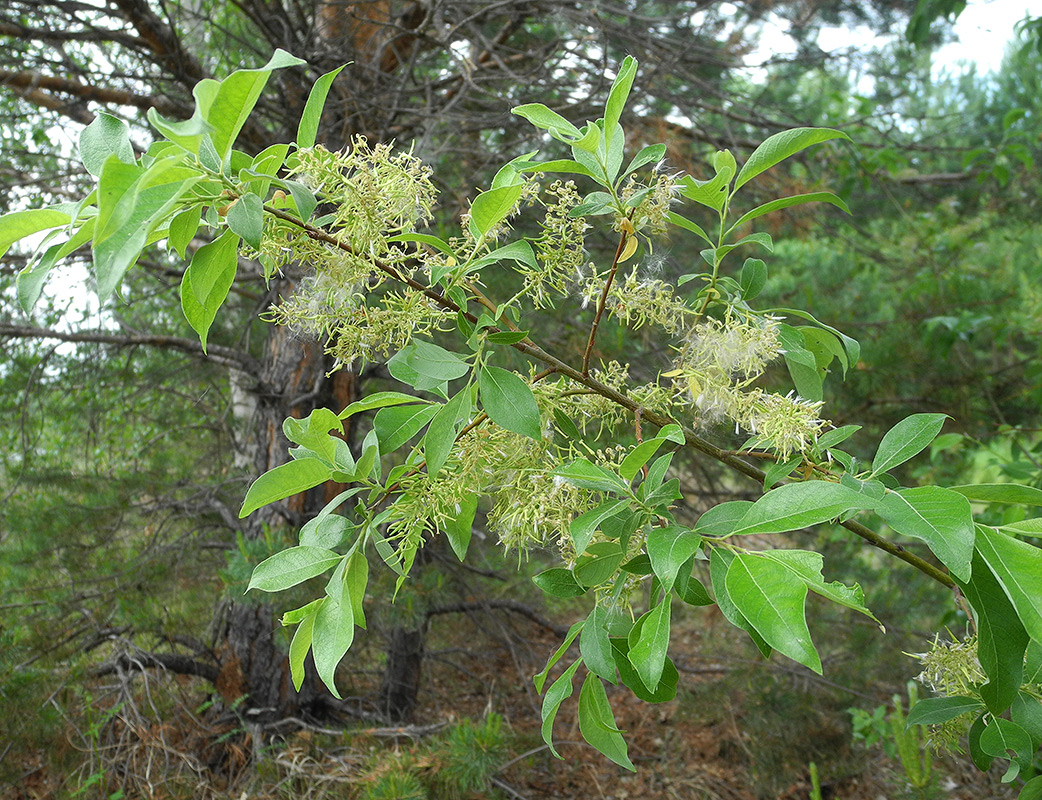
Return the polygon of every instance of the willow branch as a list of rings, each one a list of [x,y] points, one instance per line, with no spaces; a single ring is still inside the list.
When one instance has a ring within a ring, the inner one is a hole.
[[[646,409],[624,394],[594,379],[586,372],[575,368],[528,340],[510,345],[524,354],[545,364],[555,372],[566,376],[611,401],[659,427],[677,423],[673,419],[652,410]],[[887,539],[854,519],[838,523],[865,541],[912,566],[939,583],[949,588],[955,588],[956,584],[947,573],[900,545]],[[688,428],[683,428],[686,445],[762,485],[766,476],[764,471],[701,437]],[[391,266],[377,259],[369,258],[375,268],[421,292],[442,307],[460,313],[473,324],[478,320],[473,314],[464,311],[454,302],[436,290],[400,273]],[[338,239],[327,232],[302,221],[283,211],[264,206],[274,215],[303,229],[311,238],[325,242],[355,256],[361,256],[350,244]],[[625,233],[618,249],[620,254],[625,240]]]
[[[628,237],[627,231],[623,230],[620,234],[620,238],[607,279],[603,288],[590,332],[582,363],[582,375],[589,375],[589,365],[596,336],[605,307],[608,295],[616,274],[621,256],[624,250]]]

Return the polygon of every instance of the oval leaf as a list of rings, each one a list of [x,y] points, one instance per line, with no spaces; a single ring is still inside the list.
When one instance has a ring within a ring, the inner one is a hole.
[[[822,668],[820,658],[812,642],[805,618],[805,602],[808,590],[804,583],[794,580],[786,568],[768,559],[752,554],[738,553],[728,569],[725,582],[728,594],[737,609],[769,645],[783,654],[821,674]]]
[[[881,474],[909,460],[927,447],[941,430],[947,415],[934,413],[912,414],[898,423],[886,433],[881,441],[874,459],[871,476]]]
[[[815,144],[838,138],[850,140],[849,136],[840,131],[826,128],[797,128],[772,135],[759,145],[743,166],[735,181],[734,189],[736,190],[753,178],[789,157]]]
[[[257,589],[268,592],[275,592],[284,590],[323,573],[339,562],[342,558],[339,554],[321,547],[305,546],[295,546],[273,555],[255,567],[246,591]]]
[[[273,469],[262,475],[250,486],[239,513],[239,518],[244,518],[263,506],[310,489],[330,479],[333,469],[318,459],[309,457],[288,462]]]
[[[496,424],[506,429],[529,437],[538,441],[541,439],[541,421],[538,407],[533,394],[527,383],[514,373],[498,367],[486,366],[479,375],[479,391],[483,409]]]

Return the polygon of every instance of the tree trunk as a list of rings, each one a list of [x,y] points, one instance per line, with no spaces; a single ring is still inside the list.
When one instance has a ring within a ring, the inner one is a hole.
[[[426,622],[418,628],[412,629],[401,627],[393,628],[388,644],[387,660],[380,692],[380,710],[391,722],[400,722],[409,719],[416,704],[422,670],[426,629]]]
[[[338,411],[357,398],[357,376],[345,369],[327,379],[327,368],[320,344],[296,340],[284,327],[270,327],[268,345],[260,376],[250,376],[251,385],[241,378],[233,388],[236,395],[234,405],[241,431],[239,460],[255,476],[286,462],[288,443],[281,430],[285,416],[303,417],[322,405]],[[300,692],[293,689],[285,646],[279,644],[279,623],[273,610],[268,604],[227,599],[217,609],[213,630],[220,671],[216,687],[227,703],[245,696],[249,713],[260,722],[292,716],[309,716],[320,712],[323,698],[330,695],[318,679],[309,655]],[[337,487],[321,487],[259,510],[248,519],[245,534],[249,539],[261,536],[264,526],[299,525],[299,516],[318,511]]]

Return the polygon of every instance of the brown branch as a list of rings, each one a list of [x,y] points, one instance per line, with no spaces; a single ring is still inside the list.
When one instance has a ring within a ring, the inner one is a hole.
[[[527,618],[536,624],[561,636],[567,633],[567,627],[560,626],[546,620],[528,606],[519,602],[507,600],[493,600],[485,602],[463,602],[435,607],[428,610],[426,614],[427,618],[437,615],[455,613],[467,613],[494,610],[506,610]]]
[[[608,295],[618,268],[619,262],[629,236],[624,229],[620,234],[619,242],[610,269],[608,277],[603,288],[588,339],[582,362],[582,374],[587,377],[589,373],[589,367],[596,336],[606,304]],[[629,216],[632,217],[632,209]]]
[[[162,335],[114,334],[99,332],[70,332],[32,326],[19,326],[0,323],[0,337],[7,337],[29,339],[55,339],[66,342],[111,344],[121,347],[144,346],[175,350],[199,357],[205,357],[216,363],[241,369],[251,374],[259,374],[259,364],[252,356],[232,348],[210,344],[205,352],[198,341],[174,336]]]
[[[624,394],[592,378],[586,373],[576,369],[528,340],[511,345],[517,350],[539,361],[635,414],[640,410],[643,419],[661,428],[677,422],[662,414],[644,408]],[[890,541],[856,520],[848,520],[838,524],[874,546],[902,560],[948,588],[955,588],[956,584],[947,573],[896,543]],[[695,434],[692,430],[684,428],[685,444],[763,485],[766,475],[764,471]],[[442,307],[460,313],[470,322],[477,323],[477,318],[472,314],[464,311],[453,301],[431,287],[427,287],[407,276],[402,276],[392,267],[376,259],[369,259],[375,268],[423,293]],[[359,255],[351,245],[282,211],[265,206],[269,212],[301,228],[312,238],[329,244],[353,255]]]
[[[185,49],[173,28],[157,16],[146,0],[113,0],[114,4],[138,32],[139,36],[147,43],[158,64],[169,70],[183,85],[189,88],[207,76],[200,62]]]
[[[220,673],[216,666],[195,660],[189,656],[165,653],[151,653],[138,650],[133,656],[124,652],[114,659],[101,663],[90,671],[95,676],[103,676],[122,671],[142,671],[149,668],[159,668],[178,674],[199,676],[211,682],[216,682]]]
[[[134,48],[140,48],[145,44],[144,40],[121,31],[103,28],[90,28],[79,30],[48,30],[28,27],[18,23],[7,20],[0,22],[0,35],[31,41],[39,41],[60,43],[67,42],[94,42],[117,43]]]
[[[162,96],[140,95],[128,91],[108,88],[82,83],[76,80],[27,70],[15,71],[0,69],[0,85],[10,86],[21,94],[32,92],[56,92],[73,96],[82,100],[94,101],[102,104],[130,106],[146,110],[153,107],[165,114],[178,114],[184,111],[183,106]],[[56,97],[53,102],[59,102]]]
[[[923,174],[892,175],[884,171],[876,174],[882,179],[890,182],[909,185],[951,183],[956,183],[974,179],[979,171]]]

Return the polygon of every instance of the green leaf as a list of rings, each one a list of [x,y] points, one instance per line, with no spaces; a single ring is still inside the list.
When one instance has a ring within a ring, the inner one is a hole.
[[[981,735],[979,744],[982,751],[988,755],[1011,760],[1011,769],[1015,763],[1020,768],[1012,771],[1012,775],[1007,771],[1004,781],[1013,780],[1020,770],[1026,770],[1031,768],[1033,750],[1029,734],[1017,724],[1000,717],[992,717],[987,726]]]
[[[116,288],[129,268],[137,261],[146,245],[163,238],[170,214],[184,196],[203,177],[198,173],[166,162],[162,171],[165,178],[177,176],[178,180],[166,183],[150,184],[151,176],[141,175],[121,197],[108,220],[109,226],[104,236],[99,234],[102,224],[100,205],[94,236],[93,258],[98,297],[103,300],[108,298]],[[114,155],[106,163],[106,171],[116,160]]]
[[[1010,716],[1011,720],[1026,730],[1031,738],[1032,750],[1037,750],[1042,743],[1042,701],[1025,691],[1019,691],[1010,706]]]
[[[628,658],[629,648],[628,640],[621,638],[610,638],[615,664],[623,683],[633,692],[636,697],[645,702],[658,703],[668,702],[676,696],[679,677],[677,669],[671,660],[667,656],[659,683],[654,691],[649,691]]]
[[[764,261],[756,258],[748,258],[744,263],[740,276],[739,282],[742,289],[742,296],[744,300],[750,300],[756,297],[766,285],[768,275],[768,271]]]
[[[605,105],[604,126],[605,139],[610,140],[614,134],[629,95],[637,70],[637,61],[631,56],[626,56],[619,68],[611,88]]]
[[[275,592],[284,590],[323,573],[339,562],[342,557],[333,551],[319,547],[305,546],[296,546],[276,553],[255,567],[247,589],[257,589],[267,592]]]
[[[193,89],[193,94],[196,98],[197,107],[190,119],[177,122],[168,119],[156,111],[154,107],[147,110],[146,116],[151,125],[164,137],[190,153],[199,154],[203,136],[213,130],[213,126],[204,120],[198,106],[201,98],[210,93],[219,85],[217,81],[210,79],[203,79]],[[208,97],[205,102],[210,102]]]
[[[505,219],[514,209],[523,189],[521,184],[505,186],[483,192],[474,199],[470,212],[470,228],[475,238],[482,239],[497,225]]]
[[[648,474],[641,486],[642,490],[646,493],[651,492],[658,488],[662,483],[668,470],[673,458],[674,453],[669,453],[657,459],[648,470]]]
[[[553,475],[561,478],[573,485],[583,488],[618,494],[629,495],[629,486],[616,474],[605,468],[594,464],[583,457],[554,470]]]
[[[729,501],[715,505],[700,516],[694,529],[704,536],[721,537],[731,535],[738,524],[753,506],[752,501]]]
[[[915,725],[938,725],[968,713],[978,713],[983,710],[980,701],[975,698],[962,696],[942,697],[921,699],[909,710],[906,722],[906,728]]]
[[[366,626],[363,601],[368,581],[369,569],[368,561],[363,551],[357,550],[348,557],[344,579],[354,617],[355,624],[364,630]]]
[[[463,360],[460,356],[437,345],[420,340],[414,340],[409,346],[401,351],[407,363],[418,375],[430,378],[437,381],[447,381],[461,377],[470,371],[470,365]]]
[[[679,425],[669,425],[656,437],[639,444],[630,451],[624,459],[619,468],[619,474],[625,481],[630,482],[643,467],[655,454],[662,445],[668,441],[679,444],[684,444],[684,438],[682,430]]]
[[[583,661],[592,672],[607,681],[613,684],[617,683],[615,664],[606,626],[607,618],[607,612],[600,606],[595,606],[583,627],[580,639],[580,651]]]
[[[820,658],[811,640],[805,617],[805,603],[808,589],[804,583],[792,580],[790,571],[773,560],[754,554],[738,553],[727,570],[726,581],[727,591],[735,606],[771,647],[820,674],[822,670]]]
[[[979,553],[975,553],[973,561],[972,577],[967,581],[960,581],[960,587],[976,615],[978,661],[989,680],[979,691],[992,714],[1002,714],[1010,704],[1021,686],[1028,635],[1018,618],[1015,608]]]
[[[691,558],[701,545],[702,536],[694,531],[675,524],[665,527],[653,527],[648,531],[646,547],[655,575],[659,578],[664,591],[668,593],[672,589],[679,570]]]
[[[595,191],[585,196],[582,202],[569,211],[569,217],[574,218],[590,215],[597,215],[603,213],[610,213],[613,200],[608,193],[600,191]]]
[[[971,501],[993,503],[1007,503],[1037,506],[1042,506],[1042,490],[1033,487],[1010,484],[999,484],[972,484],[949,487],[954,491],[960,493]]]
[[[595,532],[604,520],[615,515],[621,511],[628,509],[630,501],[627,499],[605,502],[593,509],[571,520],[569,528],[570,535],[573,542],[576,554],[580,555],[585,551]]]
[[[591,545],[587,548],[586,554],[578,559],[574,571],[575,580],[581,585],[589,587],[596,586],[606,581],[615,573],[622,561],[624,553],[618,545],[612,542],[599,542]]]
[[[219,238],[197,250],[183,276],[180,291],[182,311],[191,326],[198,334],[205,353],[208,332],[232,285],[237,270],[239,237],[230,231],[225,231]]]
[[[168,244],[182,259],[186,257],[187,246],[191,242],[198,230],[202,214],[202,206],[196,205],[180,212],[171,220],[168,231]]]
[[[302,184],[296,181],[286,180],[281,182],[284,186],[288,187],[299,218],[303,222],[307,222],[311,217],[317,205],[317,199],[312,191]]]
[[[858,342],[838,330],[819,321],[811,314],[800,309],[780,308],[763,310],[763,314],[783,314],[808,320],[818,327],[831,333],[839,338],[847,355],[848,364],[857,364],[860,357],[860,346]]]
[[[477,507],[478,495],[474,493],[468,495],[460,501],[458,514],[445,525],[445,533],[454,552],[462,563],[465,559],[471,539],[474,521]]]
[[[381,408],[375,416],[373,422],[382,453],[389,453],[393,452],[410,440],[425,427],[438,412],[441,407],[433,404],[408,405]]]
[[[713,242],[702,228],[695,223],[673,212],[669,212],[667,216],[671,223],[691,232],[694,233],[709,244],[713,244]]]
[[[870,477],[883,473],[907,461],[925,449],[941,430],[948,415],[933,413],[921,413],[911,415],[898,423],[885,434],[880,443],[872,464],[873,468]]]
[[[238,198],[228,210],[226,219],[229,228],[255,250],[260,250],[262,242],[263,228],[263,202],[260,197],[252,193],[246,193]]]
[[[1019,536],[1042,537],[1042,518],[1031,518],[999,526],[1004,531],[1010,532]]]
[[[963,495],[934,485],[896,491],[887,491],[876,511],[894,530],[903,535],[918,539],[926,543],[941,562],[962,582],[969,580],[975,534],[971,508],[968,500]]]
[[[318,458],[301,458],[276,467],[257,478],[249,488],[239,513],[239,519],[244,518],[261,507],[312,488],[330,479],[333,470]]]
[[[644,615],[637,640],[630,648],[628,658],[647,689],[653,692],[659,684],[664,667],[670,638],[670,595],[667,594],[660,603]]]
[[[88,219],[66,242],[53,244],[34,262],[29,263],[16,275],[16,291],[19,305],[27,315],[38,301],[49,273],[55,264],[91,239],[94,228],[94,219]]]
[[[314,627],[312,648],[317,673],[332,694],[338,699],[342,699],[335,685],[335,670],[353,642],[355,623],[354,612],[350,602],[350,593],[340,593],[340,598],[328,597],[317,613]]]
[[[794,206],[815,202],[824,202],[834,205],[850,215],[850,210],[844,201],[832,192],[823,191],[803,194],[777,199],[761,205],[747,212],[730,227],[725,235],[728,235],[744,224],[774,211]]]
[[[823,481],[808,481],[783,485],[770,491],[754,503],[736,523],[731,535],[777,533],[791,531],[837,518],[848,511],[873,508],[877,502],[868,497],[840,484]]]
[[[296,141],[297,146],[303,149],[312,147],[315,142],[322,113],[332,82],[347,65],[343,65],[320,77],[315,83],[311,90],[299,123]]]
[[[292,682],[295,690],[299,692],[305,677],[304,663],[306,656],[312,645],[314,626],[318,612],[315,608],[301,620],[291,640],[288,657]]]
[[[690,566],[684,564],[677,576],[675,587],[676,592],[683,602],[696,607],[713,605],[715,601],[700,580],[690,574],[695,560],[691,559]]]
[[[337,415],[344,421],[356,413],[409,403],[426,402],[413,395],[392,391],[385,391],[371,394],[360,400],[353,402]]]
[[[980,739],[985,730],[985,715],[981,714],[974,722],[971,726],[968,733],[968,742],[971,758],[975,765],[980,771],[984,772],[988,771],[995,758],[987,755],[980,747]]]
[[[468,263],[467,272],[504,261],[511,261],[537,269],[537,264],[534,252],[529,242],[520,240],[495,249],[487,254]]]
[[[587,675],[580,692],[578,715],[580,731],[584,739],[597,750],[614,762],[633,772],[637,771],[628,757],[626,743],[616,725],[604,687],[599,678],[592,672]]]
[[[583,165],[575,161],[567,159],[561,159],[544,162],[536,163],[527,163],[518,165],[518,172],[522,173],[535,172],[557,172],[569,174],[577,174],[592,178],[596,178],[593,172]]]
[[[823,451],[829,448],[837,446],[861,429],[861,426],[853,425],[846,425],[827,432],[819,436],[816,443],[819,449]]]
[[[840,605],[862,614],[879,623],[879,621],[865,605],[864,593],[858,584],[849,587],[837,581],[826,583],[822,575],[823,565],[823,557],[819,552],[799,550],[779,550],[764,550],[757,554],[780,564],[790,571],[794,577],[801,581],[812,591]]]
[[[533,682],[537,691],[541,693],[550,670],[563,656],[580,633],[585,621],[584,620],[573,624],[569,630],[561,644],[549,658],[543,670],[538,674],[533,677]]]
[[[684,176],[679,182],[682,196],[695,202],[719,212],[727,200],[730,181],[734,174],[733,169],[727,167],[718,171],[714,178],[706,181],[699,181],[690,176]],[[703,237],[712,244],[716,244],[707,238]]]
[[[1042,800],[1042,776],[1037,776],[1027,781],[1021,789],[1016,800]]]
[[[97,177],[101,174],[102,168],[109,156],[114,155],[121,161],[128,164],[134,164],[136,160],[126,123],[110,114],[100,111],[93,121],[80,132],[79,141],[79,155],[84,167],[92,176]]]
[[[238,135],[253,109],[273,70],[298,65],[306,65],[305,61],[295,57],[283,50],[277,49],[269,60],[262,68],[237,70],[219,83],[215,93],[199,97],[202,116],[212,126],[211,139],[221,163],[225,162]]]
[[[663,159],[666,151],[666,144],[655,144],[643,147],[634,157],[622,173],[623,177],[648,164],[653,163],[657,163]]]
[[[532,392],[527,383],[514,373],[498,367],[486,366],[480,372],[478,382],[482,408],[497,425],[506,429],[529,437],[537,441],[541,440],[541,420],[537,403]]]
[[[415,242],[428,245],[447,256],[457,258],[455,251],[453,251],[449,244],[439,237],[427,234],[413,233],[406,233],[388,237],[386,241],[390,243],[401,242]]]
[[[815,144],[834,139],[841,138],[849,141],[850,137],[839,131],[826,128],[795,128],[770,136],[759,145],[743,166],[737,176],[734,186],[735,191],[753,178],[793,155]]]
[[[331,549],[335,548],[341,545],[355,526],[345,517],[333,514],[309,520],[301,529],[298,540],[301,545]]]
[[[551,753],[557,758],[562,758],[553,746],[552,735],[553,724],[560,706],[573,692],[573,680],[575,673],[582,661],[577,659],[549,688],[544,698],[541,710],[542,723],[541,728],[541,734]]]
[[[423,445],[428,474],[431,479],[435,478],[451,452],[461,422],[469,416],[471,408],[470,401],[471,393],[469,387],[465,387],[443,406],[433,418],[423,439]]]
[[[768,491],[789,476],[795,469],[803,464],[804,458],[802,452],[785,461],[776,461],[770,464],[764,473],[764,478],[763,485],[764,491]]]
[[[731,599],[726,583],[726,578],[729,568],[735,557],[733,553],[718,547],[713,547],[710,552],[710,575],[717,605],[723,615],[731,624],[744,630],[748,633],[764,657],[768,658],[771,653],[771,647],[743,615]]]
[[[587,589],[577,583],[573,574],[570,570],[559,568],[553,568],[535,575],[532,580],[543,592],[552,596],[564,598],[569,597],[576,597],[586,593]]]
[[[519,105],[511,109],[511,113],[521,117],[525,119],[538,128],[552,131],[563,132],[576,139],[581,138],[582,134],[573,124],[559,114],[540,103]]]
[[[785,348],[784,359],[796,390],[800,397],[815,402],[823,400],[823,378],[817,367],[816,359],[810,351],[801,347]]]
[[[984,526],[977,526],[976,547],[1013,605],[1028,634],[1033,640],[1042,642],[1042,583],[1038,576],[1042,575],[1042,550],[1034,546],[1011,537]]]

